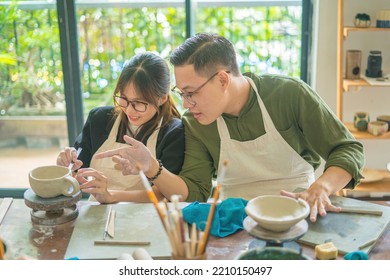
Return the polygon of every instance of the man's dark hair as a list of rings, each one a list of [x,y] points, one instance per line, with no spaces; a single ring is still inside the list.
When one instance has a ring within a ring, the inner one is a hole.
[[[225,38],[217,34],[207,33],[199,33],[187,39],[186,39],[184,43],[175,49],[170,56],[170,63],[174,66],[180,66],[188,64],[194,64],[194,69],[197,73],[205,75],[212,75],[214,72],[222,69],[230,72],[234,75],[239,75],[239,69],[235,51],[231,42]]]

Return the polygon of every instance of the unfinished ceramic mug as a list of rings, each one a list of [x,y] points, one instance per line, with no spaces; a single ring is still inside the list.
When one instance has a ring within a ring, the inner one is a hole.
[[[62,195],[67,196],[72,196],[79,192],[80,186],[77,180],[73,177],[70,169],[66,167],[54,165],[44,166],[38,167],[34,169],[29,172],[29,182],[31,187],[35,194],[43,198],[51,198]]]

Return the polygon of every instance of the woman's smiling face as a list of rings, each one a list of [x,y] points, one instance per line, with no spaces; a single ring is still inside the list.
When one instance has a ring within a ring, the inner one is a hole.
[[[143,99],[141,95],[138,95],[134,87],[133,83],[129,83],[124,89],[120,96],[125,98],[129,101],[139,102],[146,103],[148,104],[146,110],[142,112],[135,110],[133,106],[129,103],[127,107],[128,108],[125,108],[121,107],[123,111],[126,115],[130,123],[135,126],[140,126],[144,124],[153,118],[157,111],[155,107],[151,104],[147,102]]]

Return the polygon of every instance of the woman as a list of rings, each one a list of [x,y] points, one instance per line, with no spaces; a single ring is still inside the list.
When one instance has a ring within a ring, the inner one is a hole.
[[[114,107],[110,106],[100,107],[91,110],[82,132],[77,138],[73,148],[67,148],[58,155],[57,165],[67,166],[74,161],[73,170],[77,170],[77,178],[81,184],[80,188],[83,192],[92,194],[95,199],[102,203],[113,203],[121,201],[148,202],[148,197],[138,175],[123,176],[121,171],[115,169],[115,163],[111,159],[95,160],[93,156],[97,153],[121,147],[127,145],[123,139],[124,135],[128,135],[144,143],[148,148],[151,154],[160,160],[160,169],[153,177],[149,178],[150,182],[157,178],[163,167],[178,175],[182,165],[184,156],[184,132],[179,113],[175,107],[172,99],[169,95],[170,88],[170,77],[168,65],[162,58],[150,52],[145,52],[135,56],[125,63],[114,92]],[[153,185],[153,190],[158,198],[170,197],[173,193],[168,192],[162,193]],[[75,149],[82,148],[81,154],[77,158]]]

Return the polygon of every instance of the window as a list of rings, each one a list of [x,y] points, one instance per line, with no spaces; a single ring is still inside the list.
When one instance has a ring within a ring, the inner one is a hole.
[[[72,145],[75,137],[73,131],[68,135],[69,127],[74,127],[79,120],[74,120],[74,114],[66,110],[69,96],[64,86],[63,59],[77,62],[78,68],[69,71],[79,71],[80,87],[79,94],[84,115],[97,106],[112,104],[112,92],[124,61],[140,51],[147,50],[156,52],[168,60],[170,52],[183,41],[189,32],[214,32],[225,36],[233,42],[239,54],[239,63],[243,72],[250,71],[260,73],[279,73],[301,77],[302,21],[302,1],[191,1],[166,1],[158,3],[154,1],[120,1],[80,0],[75,2],[75,11],[79,57],[74,57],[69,53],[61,53],[61,40],[67,40],[61,33],[58,26],[57,1],[0,1],[0,151],[1,173],[8,174],[10,169],[2,169],[12,160],[15,167],[22,168],[22,163],[27,163],[25,169],[18,171],[17,177],[23,180],[18,182],[7,179],[0,182],[0,187],[28,187],[27,174],[29,170],[38,165],[55,164],[56,155],[64,146]]]

